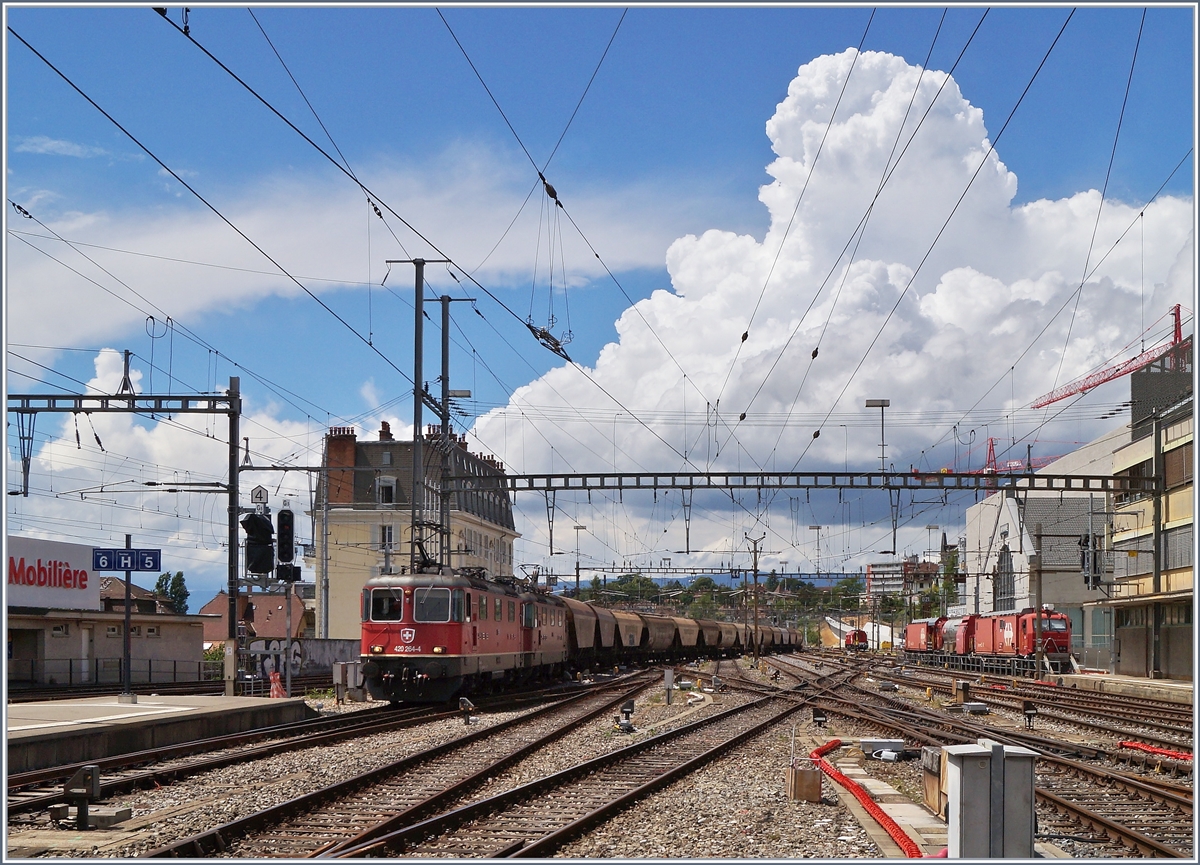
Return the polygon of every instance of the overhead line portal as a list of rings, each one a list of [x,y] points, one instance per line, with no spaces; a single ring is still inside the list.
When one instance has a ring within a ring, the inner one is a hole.
[[[608,490],[718,490],[805,489],[971,490],[993,491],[1003,488],[1021,491],[1122,492],[1156,492],[1159,486],[1154,477],[1128,477],[1015,473],[980,474],[941,472],[870,472],[860,473],[820,471],[816,472],[631,472],[505,474],[501,476],[454,476],[446,479],[450,492],[490,489],[512,492],[542,492]]]

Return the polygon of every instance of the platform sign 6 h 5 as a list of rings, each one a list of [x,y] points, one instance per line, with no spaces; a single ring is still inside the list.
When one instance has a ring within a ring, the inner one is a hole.
[[[94,548],[93,553],[93,571],[124,571],[157,572],[161,570],[161,549],[108,549]]]

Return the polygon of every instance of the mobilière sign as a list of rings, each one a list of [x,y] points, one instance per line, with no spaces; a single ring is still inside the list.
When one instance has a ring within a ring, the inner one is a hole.
[[[14,536],[7,537],[8,557],[7,605],[11,607],[15,606],[97,610],[101,608],[99,575],[91,571],[93,547],[89,546]]]

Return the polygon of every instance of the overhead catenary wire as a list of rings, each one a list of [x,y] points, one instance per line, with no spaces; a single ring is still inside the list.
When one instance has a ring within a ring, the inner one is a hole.
[[[456,267],[476,286],[490,297],[514,318],[526,325],[519,315],[476,279],[458,265],[444,252],[360,181],[355,178],[329,154],[272,105],[246,82],[190,35],[168,18],[162,17],[221,68],[330,162],[352,180],[370,196],[381,204],[412,232],[426,243],[436,252],[446,258]],[[593,379],[582,366],[575,364],[561,347],[541,338],[535,328],[527,325],[543,345],[566,360],[623,410],[636,417],[610,392]],[[647,424],[640,422],[648,431],[681,457],[682,453]],[[692,460],[684,459],[689,465]]]
[[[1109,159],[1084,263],[1079,289],[1075,294],[1075,304],[1072,311],[1051,390],[1057,387],[1060,379],[1075,321],[1086,280],[1092,252],[1102,213],[1120,136],[1144,26],[1147,11],[1144,7],[1142,14],[1138,32],[1133,51],[1124,94],[1118,118]]]
[[[412,385],[413,379],[375,346],[355,328],[292,274],[202,195],[113,117],[10,26],[8,30],[44,63],[145,153],[211,211],[277,268],[387,364]]]
[[[24,232],[9,227],[6,232],[11,235],[59,241],[73,247],[83,247],[127,255],[201,267],[287,279],[278,271],[241,267],[154,254],[119,248],[65,238],[57,234],[49,235],[32,232]],[[297,278],[310,282],[325,282],[339,285],[356,286],[379,285],[376,283],[344,278],[324,277],[301,274],[296,274]],[[9,199],[14,207],[18,206]]]
[[[305,403],[323,413],[333,415],[333,413],[297,393],[282,386],[229,357],[189,328],[181,324],[165,310],[142,295],[102,265],[75,247],[90,246],[65,239],[27,210],[10,199],[10,204],[24,216],[35,222],[53,235],[53,239],[64,243],[86,260],[122,286],[153,310],[172,321],[173,327],[178,327],[182,334],[195,344],[212,352],[263,385],[270,391],[305,415],[310,416],[295,400]],[[21,236],[19,240],[142,314],[148,314],[147,310],[122,297],[105,286],[37,246],[28,242]]]
[[[842,278],[831,302],[829,311],[817,339],[810,358],[789,408],[787,418],[781,428],[771,452],[772,456],[777,452],[785,430],[806,383],[818,355],[819,350],[832,319],[836,306],[847,280],[860,244],[866,232],[868,222],[884,186],[894,169],[892,160],[922,83],[948,10],[943,10],[928,51],[904,114],[898,127],[875,193],[860,225],[857,229],[857,239],[847,259]],[[825,283],[823,282],[814,295],[805,314],[801,316],[797,324],[797,329],[814,305]],[[963,52],[973,39],[974,35],[986,14],[987,9],[964,47]],[[754,396],[755,398],[765,385],[765,376]],[[930,104],[929,111],[942,89],[940,88]],[[953,69],[947,75],[945,81],[950,80]],[[784,356],[781,350],[776,362]],[[915,137],[916,129],[912,135]]]
[[[816,292],[772,362],[741,414],[747,415],[798,333],[803,322],[816,303],[822,291],[837,271],[841,261],[870,218],[877,200],[901,162],[932,111],[945,87],[952,79],[954,73],[980,29],[990,10],[985,9],[930,102],[908,138],[903,149],[887,170],[885,178],[882,182],[823,279]],[[739,416],[734,429],[745,419]]]
[[[878,329],[826,413],[825,417],[807,442],[792,466],[793,471],[797,468],[820,435],[821,430],[852,383],[925,264],[983,168],[988,162],[998,142],[1008,127],[1073,16],[1076,9],[1072,9],[1063,23],[1008,115],[1000,130],[990,144],[968,182],[912,273],[891,309]],[[774,490],[771,495],[772,499],[778,494]]]
[[[332,156],[210,51],[166,16],[161,17],[215,63],[269,110],[347,177],[351,179],[361,190],[390,213],[432,250],[457,268],[477,287],[521,324],[526,324],[523,318],[494,293],[465,270],[446,252],[402,216],[389,204],[364,183],[356,178]],[[565,353],[555,352],[566,359]]]
[[[792,212],[785,228],[765,279],[748,320],[717,396],[718,405],[723,395],[746,341],[790,233],[810,182],[815,172],[822,151],[863,48],[877,9],[872,8],[869,18],[831,111],[830,117],[826,125]]]
[[[1138,224],[1144,212],[1161,194],[1171,180],[1193,153],[1193,148],[1189,148],[1147,202],[1141,207],[1139,212],[1086,276],[1084,282],[1098,271],[1100,267],[1120,244],[1134,225]],[[1038,333],[1029,341],[1013,363],[1013,365],[1019,364],[1066,309],[1080,289],[1076,288],[1064,301],[1057,311],[1046,322]],[[1007,374],[1007,369],[965,412],[964,417],[974,411],[1001,382]],[[929,448],[937,447],[952,433],[952,429],[947,429]],[[961,417],[953,426],[963,422]]]
[[[899,294],[895,303],[879,327],[837,396],[830,405],[829,414],[833,411],[852,383],[921,271],[979,175],[988,162],[1016,113],[1066,29],[1076,10],[1073,8],[1064,21],[1007,117],[968,181],[965,187]],[[794,464],[798,466],[820,433],[819,426],[812,438],[806,445]]]
[[[548,195],[554,202],[554,206],[562,210],[593,253],[641,317],[641,313],[602,259],[565,207],[554,188],[550,185],[518,133],[460,41],[439,9],[438,13],[449,32],[491,100],[501,115],[505,123],[535,170]],[[636,413],[631,411],[606,388],[602,385],[581,366],[561,351],[561,345],[550,344],[549,347],[565,359],[601,392],[634,418],[652,435],[683,460],[685,464],[695,465],[687,455],[668,441],[651,426],[639,418]],[[546,331],[535,328],[533,324],[526,322],[529,329],[539,336],[539,340],[546,344],[548,335]],[[682,368],[653,328],[651,326],[651,331],[675,363],[686,376],[686,371]]]

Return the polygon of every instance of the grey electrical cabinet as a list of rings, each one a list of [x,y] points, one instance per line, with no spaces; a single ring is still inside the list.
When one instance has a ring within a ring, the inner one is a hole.
[[[1004,746],[982,738],[978,744],[950,746],[943,748],[947,756],[948,820],[948,858],[1034,858],[1034,763],[1037,753],[1022,747]]]

